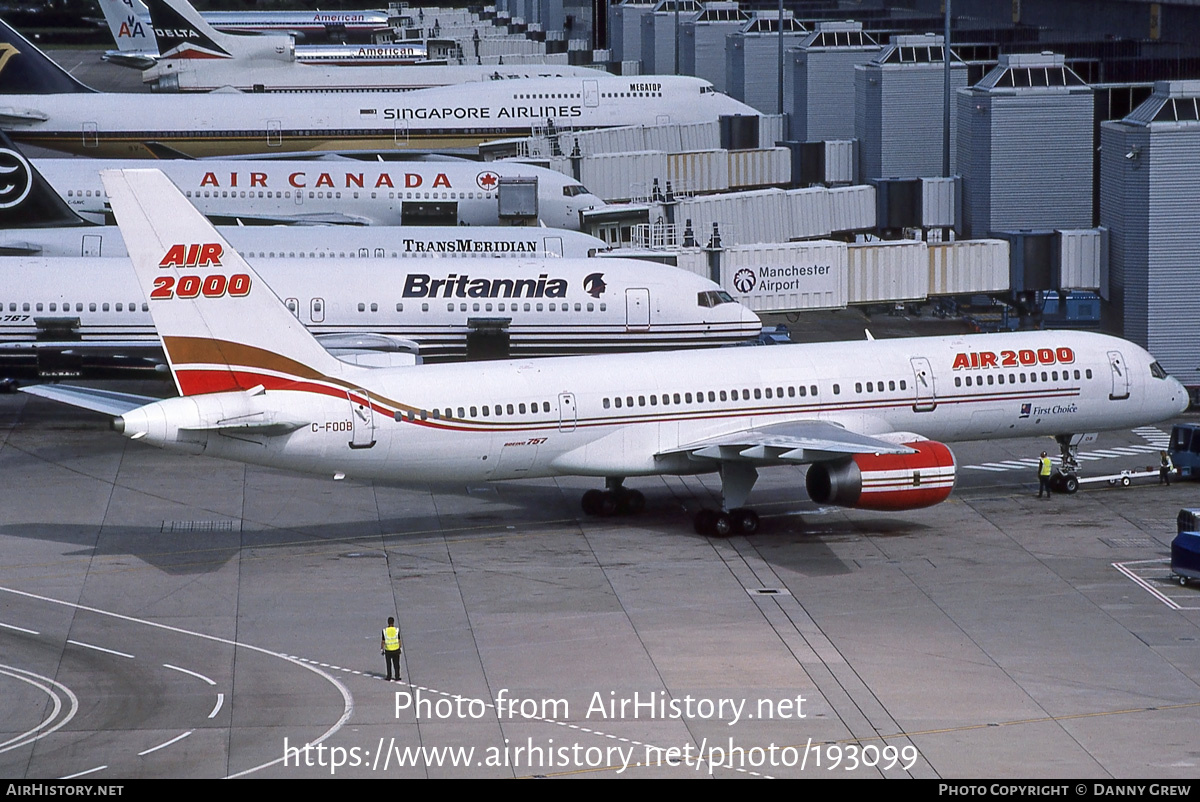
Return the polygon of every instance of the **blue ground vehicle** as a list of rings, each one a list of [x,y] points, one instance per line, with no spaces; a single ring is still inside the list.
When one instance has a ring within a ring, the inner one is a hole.
[[[1175,425],[1172,430],[1170,444],[1168,452],[1180,478],[1195,480],[1200,479],[1200,423],[1184,423]]]

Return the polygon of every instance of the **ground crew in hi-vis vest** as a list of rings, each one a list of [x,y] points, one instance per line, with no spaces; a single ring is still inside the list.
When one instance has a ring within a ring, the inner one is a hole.
[[[401,650],[401,643],[398,630],[395,626],[394,617],[388,617],[387,626],[382,632],[380,650],[386,659],[386,681],[393,681],[393,675],[396,682],[401,680],[399,661]]]
[[[1045,451],[1040,454],[1038,469],[1039,489],[1038,498],[1043,497],[1043,490],[1045,495],[1048,499],[1051,495],[1050,480],[1052,472],[1052,462]]]

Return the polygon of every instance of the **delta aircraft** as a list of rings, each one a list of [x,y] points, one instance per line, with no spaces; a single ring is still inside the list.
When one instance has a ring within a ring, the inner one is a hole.
[[[149,0],[152,28],[161,57],[143,73],[143,81],[158,91],[204,92],[227,88],[258,92],[403,91],[475,81],[535,77],[595,77],[598,71],[588,67],[564,65],[473,65],[413,64],[419,52],[421,59],[428,55],[424,43],[381,46],[343,45],[296,46],[291,36],[234,36],[216,31],[186,0]],[[401,71],[385,65],[399,61],[408,65]]]
[[[100,93],[82,85],[0,20],[0,42],[5,52],[0,64],[0,126],[16,142],[93,157],[150,158],[164,146],[189,157],[318,150],[419,150],[472,149],[487,140],[526,136],[545,128],[590,129],[644,124],[713,122],[727,115],[758,115],[754,109],[714,90],[709,81],[681,76],[527,78],[480,82],[402,92],[345,92],[324,94],[319,100],[291,93],[213,93],[184,96]]]
[[[264,57],[283,58],[293,53],[296,61],[347,64],[405,64],[426,58],[425,43],[401,43],[393,45],[339,44],[295,45],[296,38],[305,36],[307,31],[319,34],[341,25],[349,34],[352,26],[355,33],[369,34],[387,27],[386,11],[346,12],[265,12],[222,12],[198,14],[206,27],[218,32],[271,33],[252,47],[253,37],[233,37],[254,53],[261,53]],[[141,0],[98,0],[117,49],[104,54],[104,59],[118,65],[144,70],[158,62],[160,52],[149,10]],[[169,25],[170,30],[179,31],[179,26]]]
[[[719,473],[723,506],[696,515],[697,530],[720,535],[757,530],[759,517],[745,504],[762,466],[807,464],[806,490],[817,504],[904,511],[946,500],[955,482],[955,460],[942,440],[1069,435],[1152,423],[1175,415],[1188,405],[1187,392],[1140,347],[1115,337],[1083,332],[1045,331],[684,352],[595,356],[371,369],[339,361],[318,343],[264,281],[158,171],[106,173],[105,184],[181,396],[162,400],[51,385],[26,390],[112,415],[116,431],[163,448],[331,476],[418,483],[580,475],[604,478],[608,489],[585,492],[582,507],[591,514],[638,510],[646,499],[622,483],[628,476]],[[180,260],[172,256],[194,250],[199,258]]]

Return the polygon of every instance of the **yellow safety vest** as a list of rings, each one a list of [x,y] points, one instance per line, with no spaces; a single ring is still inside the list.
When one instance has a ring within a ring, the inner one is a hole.
[[[1048,457],[1042,457],[1040,460],[1040,469],[1039,476],[1047,476],[1051,475],[1052,469],[1052,460]]]
[[[393,627],[388,627],[383,630],[384,647],[386,651],[396,651],[400,650],[400,641],[397,628]]]

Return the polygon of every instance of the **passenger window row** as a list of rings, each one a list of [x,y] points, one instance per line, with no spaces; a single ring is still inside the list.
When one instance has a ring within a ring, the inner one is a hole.
[[[62,302],[60,311],[60,304],[56,302],[45,303],[41,302],[27,303],[8,302],[8,312],[22,311],[27,312],[33,311],[40,312],[46,311],[53,312],[83,312],[85,304],[78,302],[73,304],[69,302]],[[137,301],[128,303],[118,302],[113,303],[107,302],[89,302],[86,311],[93,312],[125,311],[136,312],[139,308]],[[145,312],[149,311],[147,302],[141,302],[140,311]],[[4,304],[0,301],[0,309],[4,309]]]
[[[1002,384],[1007,384],[1048,382],[1060,380],[1060,370],[1040,371],[1040,381],[1038,371],[1003,374],[1005,373],[986,374],[986,385]],[[955,376],[955,386],[960,387],[983,386],[985,381],[985,376],[968,376],[964,377],[960,376]],[[1091,368],[1082,371],[1074,369],[1073,374],[1074,380],[1081,380],[1081,375],[1090,380],[1093,376]],[[1070,380],[1072,376],[1072,370],[1061,370],[1061,380]]]
[[[472,418],[510,415],[538,415],[540,405],[541,412],[548,413],[552,410],[549,401],[535,401],[527,404],[523,402],[503,404],[457,407],[457,415],[454,414],[455,408],[447,407],[442,409],[397,411],[393,415],[396,421],[414,421],[463,419]]]
[[[652,394],[648,395],[603,397],[602,402],[603,409],[655,406],[674,406],[698,404],[769,399],[789,399],[813,397],[818,396],[818,385],[803,386],[744,388],[729,390],[713,390],[694,392]]]

